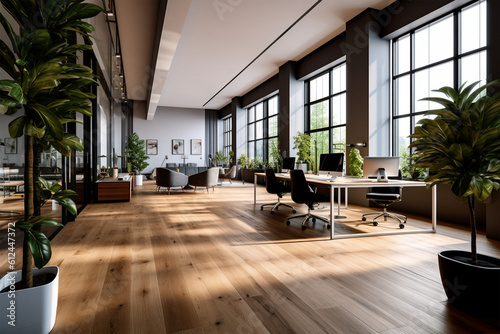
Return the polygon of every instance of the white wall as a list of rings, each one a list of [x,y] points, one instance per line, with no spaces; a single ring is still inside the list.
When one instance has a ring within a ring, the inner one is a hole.
[[[205,109],[178,108],[168,107],[158,107],[153,120],[149,121],[146,120],[146,109],[141,105],[134,104],[134,109],[133,130],[138,133],[140,139],[158,139],[158,155],[149,155],[150,159],[146,160],[150,165],[145,169],[144,173],[152,172],[155,167],[159,167],[164,159],[165,155],[168,155],[167,163],[183,163],[182,155],[172,155],[172,139],[184,139],[184,154],[188,156],[185,163],[197,163],[198,166],[206,166],[205,158],[206,154],[205,131]],[[191,155],[190,144],[191,139],[202,139],[202,155]]]

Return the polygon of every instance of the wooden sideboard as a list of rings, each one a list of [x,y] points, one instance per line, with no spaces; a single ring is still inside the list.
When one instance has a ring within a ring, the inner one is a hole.
[[[98,181],[97,180],[98,190],[98,202],[121,201],[130,201],[131,195],[133,188],[133,175],[124,174],[117,177],[119,178],[106,177]]]

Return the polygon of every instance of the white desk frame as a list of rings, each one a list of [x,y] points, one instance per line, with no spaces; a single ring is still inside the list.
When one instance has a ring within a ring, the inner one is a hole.
[[[407,230],[402,229],[394,231],[372,232],[335,235],[334,231],[335,217],[334,213],[335,201],[334,195],[336,188],[338,192],[337,211],[339,216],[341,207],[340,194],[341,188],[346,188],[346,195],[348,188],[360,188],[383,187],[393,186],[396,187],[425,187],[428,183],[417,181],[395,180],[388,182],[376,182],[353,178],[348,178],[342,177],[333,182],[319,180],[310,178],[308,179],[306,173],[306,178],[309,183],[324,185],[330,187],[330,220],[331,224],[330,233],[330,239],[340,239],[360,237],[377,236],[400,234],[431,233],[436,233],[437,217],[437,186],[430,187],[432,196],[431,203],[432,207],[431,220],[431,229]],[[265,176],[265,173],[255,173],[254,178],[254,206],[257,202],[257,176]],[[284,180],[290,180],[290,176],[276,174],[276,178]],[[344,207],[347,207],[347,201]]]

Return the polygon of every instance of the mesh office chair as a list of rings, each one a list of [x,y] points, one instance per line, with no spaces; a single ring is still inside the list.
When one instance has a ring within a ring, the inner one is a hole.
[[[274,214],[274,210],[278,210],[279,206],[285,206],[291,208],[293,213],[297,213],[293,206],[280,202],[280,198],[281,199],[285,193],[291,193],[291,188],[278,180],[275,175],[274,170],[269,168],[265,170],[266,176],[266,189],[268,193],[275,194],[279,197],[277,202],[265,204],[261,205],[261,212],[265,206],[273,206],[271,210],[271,214]]]
[[[314,192],[309,186],[305,178],[304,172],[301,170],[290,170],[291,182],[291,196],[293,201],[297,203],[304,204],[308,205],[308,210],[307,214],[289,217],[286,222],[287,225],[290,225],[292,219],[297,218],[304,217],[301,226],[302,230],[306,230],[306,223],[310,218],[314,224],[317,218],[322,221],[326,224],[327,228],[331,227],[330,221],[327,218],[311,214],[311,210],[314,210],[314,204],[321,202],[330,202],[330,199],[326,196],[321,195]]]
[[[388,212],[387,209],[388,206],[393,203],[400,202],[402,197],[402,187],[391,187],[379,187],[373,188],[366,194],[366,198],[371,201],[382,207],[383,207],[383,212],[375,212],[363,214],[362,218],[363,222],[367,220],[366,216],[373,215],[377,215],[373,219],[373,227],[378,225],[377,219],[383,216],[386,222],[388,217],[395,219],[399,222],[399,229],[404,229],[407,219],[404,215],[393,213]],[[398,176],[391,179],[402,179],[401,170]]]

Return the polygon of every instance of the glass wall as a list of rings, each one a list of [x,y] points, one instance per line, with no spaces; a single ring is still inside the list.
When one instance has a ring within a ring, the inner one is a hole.
[[[324,153],[346,152],[346,64],[343,63],[307,81],[306,82],[306,102],[305,106],[306,114],[306,133],[311,134],[311,156],[313,163],[312,170],[317,171],[319,162],[319,156]]]
[[[457,89],[464,83],[470,84],[479,80],[482,84],[486,83],[486,1],[482,0],[457,10],[411,32],[393,40],[393,155],[403,157],[402,162],[406,162],[411,154],[408,148],[410,141],[409,135],[414,132],[414,127],[421,118],[430,117],[423,114],[428,110],[440,107],[440,104],[420,100],[426,97],[444,97],[442,93],[432,91],[447,86]]]

